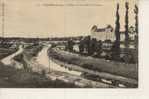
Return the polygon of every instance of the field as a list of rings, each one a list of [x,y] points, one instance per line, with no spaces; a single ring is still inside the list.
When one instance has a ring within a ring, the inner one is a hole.
[[[0,63],[0,87],[9,88],[60,88],[74,88],[80,87],[69,81],[70,82],[66,82],[64,81],[68,80],[68,75],[70,79],[71,78],[70,74],[66,74],[59,71],[53,71],[55,77],[58,76],[60,77],[65,75],[65,79],[59,79],[51,80],[53,79],[46,76],[48,75],[46,74],[51,75],[51,73],[47,72],[46,73],[41,70],[45,70],[44,65],[40,64],[36,61],[38,56],[41,54],[38,54],[42,49],[46,47],[42,44],[24,44],[26,45],[21,45],[24,51],[20,53],[13,57],[13,61],[16,61],[14,65],[13,63],[9,66],[7,66],[2,63]],[[65,68],[69,67],[71,67],[67,69],[78,71],[77,69],[72,68],[73,66],[76,68],[81,68],[82,75],[78,76],[89,80],[92,82],[94,81],[96,82],[97,80],[88,79],[86,74],[87,72],[93,76],[98,76],[96,75],[97,73],[99,77],[103,77],[104,79],[113,81],[114,80],[125,82],[123,83],[119,82],[122,84],[130,83],[131,84],[135,84],[135,88],[138,83],[138,68],[137,64],[127,64],[118,62],[108,61],[103,59],[95,58],[89,56],[87,57],[77,54],[72,53],[54,48],[50,48],[48,53],[49,57],[50,57],[55,59],[59,61],[53,61],[60,66]],[[5,47],[1,47],[0,50],[0,55],[1,59],[12,54],[20,49],[20,46],[16,46],[12,45],[13,46]],[[16,67],[21,64],[22,68],[16,68]],[[37,69],[38,70],[39,69],[40,71],[33,71]],[[60,75],[55,75],[58,73]],[[90,86],[84,86],[86,87],[84,88],[88,87]],[[100,82],[101,81],[97,82],[100,83]],[[48,59],[50,58],[45,58]]]
[[[69,87],[73,88],[73,87],[77,88],[79,86],[77,86],[72,83],[65,83],[64,81],[60,80],[54,80],[54,81],[44,75],[45,74],[40,74],[36,72],[30,71],[32,70],[28,70],[25,68],[17,69],[13,64],[8,66],[7,66],[0,62],[0,87],[3,88],[69,88]],[[23,55],[27,56],[28,60],[32,59],[32,58],[37,56],[37,54],[41,51],[42,47],[42,45],[29,45],[25,47],[23,53],[20,54],[14,57],[14,60],[18,62],[23,64],[23,67],[26,64],[24,60],[24,59]],[[15,52],[17,50],[11,49],[1,48],[1,58],[3,58]],[[2,55],[3,53],[3,57]]]
[[[17,48],[4,47],[0,46],[0,59],[1,59],[15,52],[16,50],[17,52]]]
[[[5,66],[4,64],[0,63],[0,87],[3,88],[21,88],[19,87],[24,88],[67,88],[72,87],[70,88],[76,87],[74,88],[79,87],[75,85],[70,83],[69,84],[62,81],[56,80],[54,81],[49,79],[43,75],[36,73],[32,72],[28,72],[24,70],[18,70],[14,68],[11,66]]]

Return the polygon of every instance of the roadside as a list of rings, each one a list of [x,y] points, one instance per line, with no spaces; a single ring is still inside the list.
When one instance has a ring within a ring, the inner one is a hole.
[[[20,50],[18,54],[16,51],[17,55],[18,56],[13,56],[11,60],[17,61],[16,64],[12,64],[6,65],[1,62],[0,65],[0,87],[3,88],[76,88],[80,87],[85,88],[93,88],[91,87],[100,88],[109,88],[113,87],[113,86],[85,79],[76,75],[70,74],[69,72],[59,71],[55,70],[51,68],[49,69],[43,67],[48,67],[48,65],[44,64],[38,63],[37,58],[39,54],[44,50],[42,48],[39,49],[38,47],[29,47],[21,51]],[[22,64],[27,66],[27,70],[26,68],[16,68],[17,62],[21,63]],[[44,55],[48,56],[46,51],[45,51],[44,51]],[[49,70],[51,71],[44,72],[44,70]],[[12,56],[11,54],[10,56]],[[40,57],[42,58],[44,57]],[[50,65],[52,65],[51,63]],[[38,71],[37,69],[38,67]],[[48,59],[49,61],[49,58]],[[46,52],[46,54],[45,53]]]
[[[121,84],[123,84],[129,87],[136,87],[138,85],[138,81],[135,79],[129,78],[132,77],[136,78],[134,77],[136,76],[135,74],[137,71],[137,67],[134,66],[136,65],[127,65],[118,63],[114,63],[103,60],[98,59],[90,57],[84,57],[77,54],[70,53],[65,51],[62,51],[58,49],[54,49],[54,48],[49,50],[49,57],[51,57],[53,61],[62,66],[70,69],[80,71],[84,73],[86,77],[87,76],[91,76],[89,78],[91,79],[96,78],[100,78],[100,80],[106,79],[112,81],[111,83],[117,84],[115,85],[117,86],[121,86]],[[95,67],[94,68],[94,69],[91,68]],[[98,79],[94,80],[97,81],[97,80]],[[127,75],[130,74],[132,75]],[[123,75],[125,76],[122,76]]]

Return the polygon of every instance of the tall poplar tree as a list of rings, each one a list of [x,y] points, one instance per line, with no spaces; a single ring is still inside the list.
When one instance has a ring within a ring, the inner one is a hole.
[[[116,16],[115,29],[115,36],[116,38],[112,48],[112,58],[115,60],[119,60],[120,58],[119,59],[120,55],[120,24],[119,20],[120,22],[119,8],[119,4],[117,4]]]
[[[135,30],[136,34],[135,39],[135,47],[138,55],[138,16],[139,10],[137,5],[135,5],[134,14],[135,12]]]
[[[117,4],[116,18],[115,27],[115,33],[116,39],[115,43],[116,41],[116,45],[119,49],[120,45],[120,22],[118,21],[120,21],[119,8],[119,4]]]
[[[126,11],[125,18],[125,47],[127,48],[129,45],[129,29],[128,31],[129,25],[129,14],[128,16],[129,12],[129,3],[127,1],[125,4]]]
[[[139,10],[138,12],[138,7],[139,6],[135,5],[134,14],[135,12],[135,30],[138,35],[138,14]]]

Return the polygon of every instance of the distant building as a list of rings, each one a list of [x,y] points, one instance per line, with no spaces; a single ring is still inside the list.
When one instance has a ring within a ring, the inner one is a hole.
[[[135,40],[136,32],[135,31],[135,27],[131,26],[129,29],[129,36],[130,40]]]
[[[95,24],[91,29],[91,36],[92,38],[96,38],[98,40],[102,40],[103,41],[108,39],[113,41],[115,37],[114,36],[114,31],[111,25],[106,26],[108,27],[102,28],[98,28]]]
[[[108,25],[104,28],[98,28],[95,24],[91,29],[91,38],[96,38],[98,40],[104,41],[109,40],[114,41],[115,39],[115,35],[113,27],[110,25]],[[131,26],[129,29],[129,38],[131,41],[133,43],[129,44],[132,45],[129,47],[134,48],[134,44],[131,44],[134,43],[136,33],[135,32],[135,28]],[[125,41],[125,31],[121,31],[120,34],[120,40],[121,42]],[[121,44],[121,47],[124,48],[124,44]]]

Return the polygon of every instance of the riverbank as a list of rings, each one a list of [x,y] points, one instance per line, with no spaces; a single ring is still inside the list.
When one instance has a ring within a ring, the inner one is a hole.
[[[98,75],[99,77],[111,80],[115,80],[119,82],[123,83],[127,85],[128,84],[133,87],[139,86],[138,85],[137,77],[138,75],[137,65],[131,64],[116,63],[107,61],[102,59],[97,59],[90,57],[84,57],[77,54],[75,54],[64,51],[54,49],[50,49],[49,52],[49,57],[51,57],[60,62],[60,64],[68,64],[72,66],[67,66],[67,68],[76,69],[84,72],[87,73],[95,75]]]
[[[52,57],[61,61],[80,66],[84,68],[90,69],[101,72],[107,72],[113,74],[122,76],[135,79],[138,79],[138,68],[137,64],[127,64],[118,62],[108,61],[103,59],[99,59],[90,57],[85,57],[78,54],[76,54],[65,51],[54,49],[50,49],[49,51],[49,55]]]

